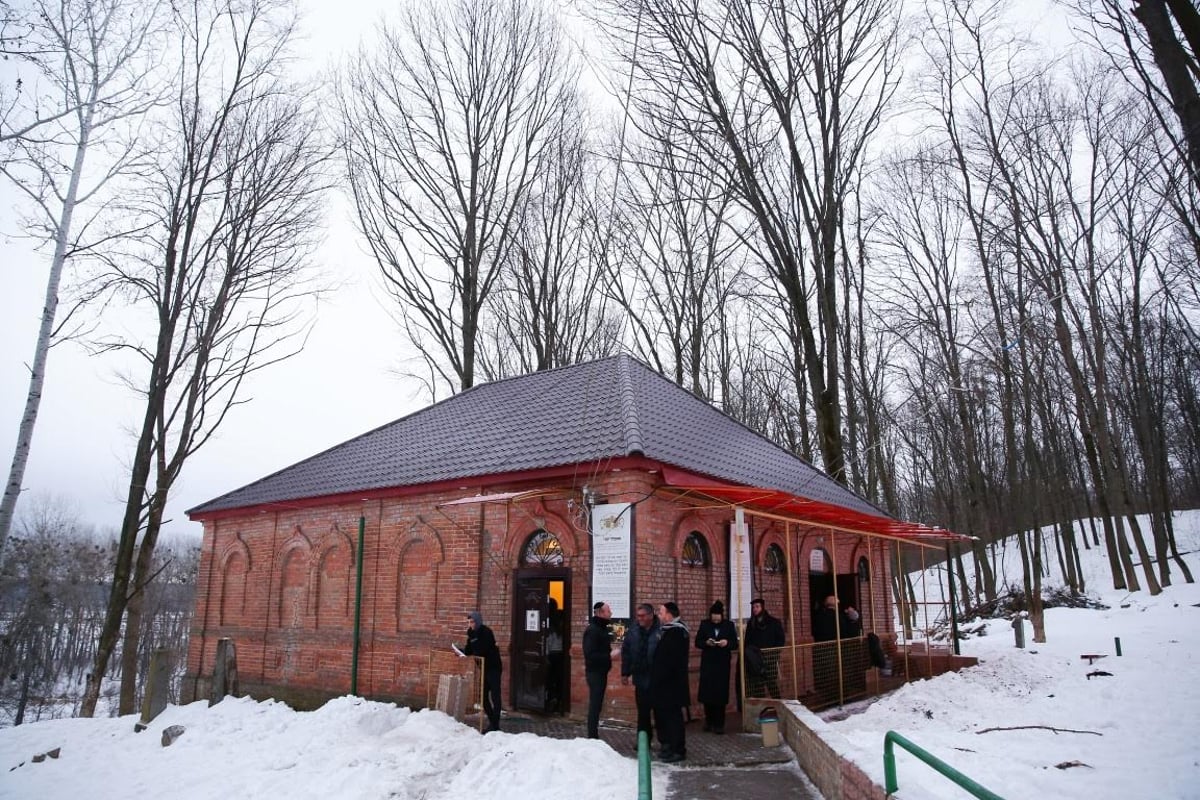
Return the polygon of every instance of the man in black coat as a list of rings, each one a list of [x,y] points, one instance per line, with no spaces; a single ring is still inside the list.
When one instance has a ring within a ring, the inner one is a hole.
[[[690,704],[690,692],[688,680],[688,657],[691,643],[688,629],[679,619],[679,608],[673,601],[659,605],[658,614],[662,632],[651,666],[650,690],[662,743],[661,761],[676,762],[686,758],[686,734],[684,726],[683,709]]]
[[[583,635],[583,651],[585,676],[589,691],[589,700],[587,720],[587,737],[591,739],[599,739],[598,726],[609,673],[612,665],[610,636],[608,626],[612,615],[611,608],[601,600],[593,605],[593,615]]]
[[[761,650],[783,647],[786,643],[784,629],[781,621],[769,614],[765,607],[764,598],[754,598],[751,603],[752,614],[745,631],[744,643],[747,650],[754,648]],[[766,696],[777,699],[781,697],[778,679],[779,662],[780,654],[778,650],[762,653],[762,665],[761,672],[757,677],[748,671],[750,696],[761,696],[765,689]]]
[[[635,612],[635,623],[626,633],[621,648],[621,680],[623,685],[634,684],[637,713],[637,732],[645,731],[652,740],[655,728],[650,721],[653,706],[650,688],[651,667],[661,634],[661,627],[655,613],[654,607],[647,603],[637,605]],[[658,742],[663,745],[661,724],[658,724]]]
[[[725,612],[724,604],[718,599],[710,608],[710,618],[701,623],[695,638],[695,646],[701,650],[700,674],[697,697],[705,710],[705,730],[718,734],[724,734],[726,710],[728,704],[731,667],[731,657],[738,647],[738,636],[734,624],[724,616]]]
[[[467,614],[469,628],[463,654],[484,658],[484,682],[483,709],[489,720],[489,725],[485,733],[500,730],[502,660],[493,632],[483,623],[481,612],[473,611]]]

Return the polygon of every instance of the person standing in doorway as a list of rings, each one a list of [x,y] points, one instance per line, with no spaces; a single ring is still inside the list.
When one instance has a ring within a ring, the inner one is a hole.
[[[546,653],[547,669],[545,710],[553,713],[561,710],[563,699],[563,688],[565,684],[564,665],[564,645],[565,615],[558,607],[557,601],[553,598],[549,598],[548,603],[549,609],[547,618]]]
[[[840,632],[844,627],[844,617],[839,614],[837,597],[829,594],[814,612],[812,631],[815,644],[813,650],[813,678],[815,687],[823,702],[841,701],[841,684],[838,669],[837,641]]]
[[[688,683],[688,659],[690,636],[687,628],[680,619],[680,610],[674,602],[667,602],[659,606],[658,613],[662,634],[652,662],[650,691],[663,744],[660,756],[663,762],[677,762],[686,758],[686,733],[684,725],[683,709],[690,704],[690,691]]]
[[[463,654],[484,658],[484,679],[483,710],[490,721],[485,733],[500,730],[501,705],[501,687],[502,665],[501,656],[492,630],[484,624],[481,612],[473,611],[467,614],[468,624],[467,641],[463,650]]]
[[[623,686],[633,681],[637,711],[637,731],[646,731],[652,741],[658,726],[658,740],[661,746],[664,742],[660,722],[656,717],[654,726],[651,721],[653,706],[650,690],[651,667],[661,635],[661,628],[653,606],[644,602],[635,608],[635,625],[626,632],[621,648],[621,679]]]
[[[610,632],[608,626],[613,612],[606,602],[600,601],[593,605],[593,615],[588,626],[584,631],[582,644],[586,682],[589,690],[589,699],[587,721],[587,737],[591,739],[599,739],[598,727],[609,673],[612,665]]]
[[[731,621],[726,619],[724,605],[719,599],[710,607],[709,618],[699,626],[695,639],[695,646],[701,650],[701,659],[698,692],[698,699],[705,709],[705,730],[718,734],[724,734],[726,708],[728,704],[732,654],[737,650],[738,640],[736,628]]]
[[[832,641],[839,638],[839,627],[844,627],[844,617],[839,616],[837,598],[833,595],[829,595],[814,613],[813,618],[813,639],[818,642]]]

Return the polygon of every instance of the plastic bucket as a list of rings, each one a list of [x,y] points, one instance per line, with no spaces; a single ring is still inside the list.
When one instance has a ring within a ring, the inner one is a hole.
[[[778,723],[778,718],[775,707],[771,706],[766,706],[760,712],[758,718],[762,736],[763,747],[775,747],[780,745]]]

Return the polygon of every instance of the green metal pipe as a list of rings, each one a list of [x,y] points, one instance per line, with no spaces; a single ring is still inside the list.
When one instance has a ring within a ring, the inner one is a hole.
[[[897,744],[975,797],[984,800],[1004,800],[1001,796],[981,785],[894,731],[889,731],[885,734],[884,751],[885,789],[889,796],[898,791],[894,750],[893,746]]]
[[[639,783],[638,800],[652,800],[651,768],[650,745],[649,735],[647,731],[638,731],[638,771]]]
[[[359,658],[363,569],[364,559],[363,554],[365,527],[365,515],[360,515],[358,531],[358,540],[356,558],[356,580],[354,614],[352,652],[351,678],[350,695],[358,695],[358,666]]]

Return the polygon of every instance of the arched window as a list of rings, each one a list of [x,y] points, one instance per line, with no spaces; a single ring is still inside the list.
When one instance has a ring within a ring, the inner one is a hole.
[[[684,566],[706,568],[710,566],[711,562],[708,545],[704,538],[700,533],[693,531],[684,541],[681,560]]]
[[[539,529],[532,534],[527,541],[522,551],[520,562],[522,566],[544,567],[549,566],[562,566],[564,559],[563,551],[559,541],[554,535],[543,529]]]
[[[770,544],[766,550],[764,557],[764,572],[772,574],[783,574],[786,570],[786,563],[782,549],[776,544]]]
[[[870,568],[868,560],[866,557],[860,557],[857,567],[857,571],[858,579],[861,583],[865,583],[869,582],[870,576]]]

